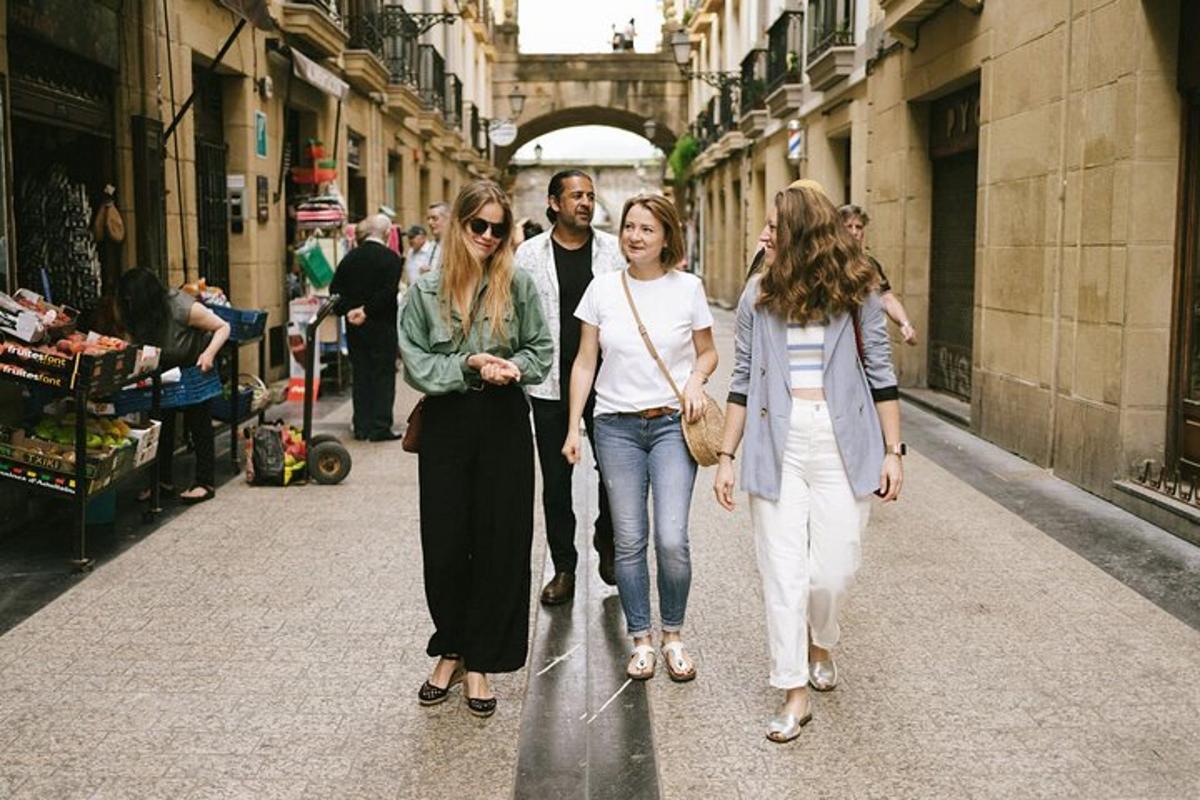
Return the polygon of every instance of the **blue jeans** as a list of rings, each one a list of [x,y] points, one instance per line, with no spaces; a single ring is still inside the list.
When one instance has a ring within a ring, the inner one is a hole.
[[[678,413],[651,419],[628,415],[602,414],[594,417],[596,451],[601,473],[607,487],[614,533],[616,579],[630,637],[649,636],[651,625],[647,548],[649,535],[648,492],[654,491],[654,532],[660,612],[663,632],[678,632],[683,625],[691,579],[690,548],[688,538],[689,511],[697,468],[687,449]]]

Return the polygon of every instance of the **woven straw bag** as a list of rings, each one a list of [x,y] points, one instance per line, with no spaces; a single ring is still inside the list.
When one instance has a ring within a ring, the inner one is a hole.
[[[681,417],[682,431],[689,453],[699,466],[707,467],[717,463],[724,427],[724,415],[719,405],[705,391],[704,398],[704,406],[701,416],[694,422],[689,422],[685,415]],[[681,413],[684,407],[684,398],[672,375],[655,348],[648,334],[635,305],[628,283],[627,272],[622,272],[622,285],[640,335],[648,350],[670,385],[679,402]]]

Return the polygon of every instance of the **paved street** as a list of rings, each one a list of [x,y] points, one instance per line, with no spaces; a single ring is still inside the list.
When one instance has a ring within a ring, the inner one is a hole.
[[[816,699],[814,723],[790,746],[771,745],[762,731],[777,694],[766,686],[765,631],[746,502],[728,516],[711,499],[711,471],[701,471],[693,507],[694,583],[686,635],[700,667],[697,681],[680,686],[661,676],[622,691],[621,663],[592,650],[617,640],[611,589],[587,580],[573,609],[533,610],[532,662],[526,671],[493,679],[500,710],[487,722],[469,716],[457,693],[440,708],[420,709],[414,696],[430,665],[417,533],[415,459],[393,444],[352,444],[354,470],[344,485],[267,489],[231,482],[213,502],[180,515],[0,638],[0,798],[503,798],[516,796],[716,798],[985,797],[1175,798],[1200,796],[1200,633],[1049,534],[940,465],[956,458],[1012,458],[907,405],[907,420],[929,443],[907,459],[903,502],[874,510],[859,580],[843,617],[842,685]],[[526,706],[563,687],[551,679],[569,668],[587,676],[587,697],[575,696],[573,736],[524,715]],[[546,771],[566,740],[579,740],[582,754],[561,771],[567,790],[535,793],[540,775],[518,774],[529,753],[546,753]],[[1199,574],[1194,553],[1127,516],[1130,533]],[[585,623],[570,653],[547,640],[559,615]],[[1099,501],[1068,487],[1075,521],[1111,511]],[[730,314],[716,312],[723,359],[720,374],[728,374]],[[349,405],[326,418],[325,429],[344,433]],[[531,559],[539,576],[545,556],[540,526]],[[645,776],[637,791],[621,783],[621,774]],[[624,753],[613,735],[646,744]],[[406,411],[415,396],[404,390],[397,404]],[[603,766],[613,751],[625,760]]]

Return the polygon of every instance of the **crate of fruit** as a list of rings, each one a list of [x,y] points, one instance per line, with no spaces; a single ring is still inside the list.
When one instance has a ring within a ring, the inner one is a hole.
[[[0,371],[41,385],[68,390],[82,387],[94,394],[117,388],[132,374],[136,365],[137,353],[122,340],[112,337],[75,332],[53,344],[31,344],[10,340],[0,342]]]
[[[73,413],[60,418],[44,417],[31,432],[16,430],[0,444],[0,461],[7,462],[9,476],[67,491],[73,491],[73,481],[59,478],[73,479],[76,470],[75,421]],[[134,440],[129,434],[131,429],[124,421],[90,417],[84,422],[87,433],[85,475],[88,480],[88,492],[94,492],[107,486],[134,466],[135,452]]]
[[[234,342],[250,341],[261,336],[264,332],[267,320],[267,311],[258,309],[240,309],[229,306],[212,305],[208,307],[219,317],[230,325],[230,340]]]

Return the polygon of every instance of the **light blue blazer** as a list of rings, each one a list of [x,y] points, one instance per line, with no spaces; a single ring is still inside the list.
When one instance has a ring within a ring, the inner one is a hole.
[[[855,330],[848,313],[831,317],[825,334],[823,386],[838,447],[854,494],[860,498],[878,489],[885,444],[874,402],[899,399],[882,301],[873,291],[858,310],[864,354],[859,358]],[[739,302],[736,319],[735,360],[728,401],[746,406],[741,475],[742,487],[750,494],[774,501],[779,498],[784,450],[789,429],[792,405],[786,321],[755,305],[759,292],[759,275],[748,281]]]

